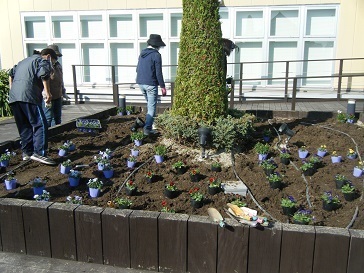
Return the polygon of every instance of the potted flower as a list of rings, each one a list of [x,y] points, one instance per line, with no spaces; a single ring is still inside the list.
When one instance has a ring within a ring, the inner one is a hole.
[[[356,159],[357,157],[357,153],[352,149],[350,147],[347,153],[347,158],[350,159]]]
[[[294,213],[293,218],[293,222],[296,224],[306,225],[310,224],[313,219],[312,212],[311,210],[300,209]]]
[[[199,182],[200,178],[200,170],[196,168],[192,168],[194,169],[191,169],[189,173],[191,181],[192,182]]]
[[[73,196],[68,196],[66,199],[66,203],[71,204],[75,204],[82,205],[82,197],[77,195]]]
[[[350,182],[346,184],[341,188],[341,190],[342,192],[346,201],[352,201],[357,197],[357,193],[355,188]]]
[[[129,199],[125,198],[121,198],[117,197],[114,201],[114,202],[116,205],[118,209],[129,209],[131,207],[132,203],[133,202]]]
[[[337,120],[342,123],[345,123],[347,119],[347,115],[340,110],[338,110],[337,113]]]
[[[134,112],[134,106],[128,105],[126,107],[126,114],[129,115],[133,114]]]
[[[81,177],[81,173],[80,171],[71,169],[68,175],[68,179],[71,187],[75,187],[79,185],[79,182]]]
[[[221,164],[219,162],[215,161],[211,163],[211,171],[220,172],[221,170]]]
[[[356,177],[360,177],[362,175],[364,168],[364,163],[363,161],[359,161],[357,166],[354,167],[353,174]]]
[[[319,157],[323,157],[325,156],[327,152],[327,148],[326,145],[321,145],[318,149],[317,154]]]
[[[290,158],[291,156],[288,150],[285,149],[281,151],[279,155],[281,163],[285,165],[288,165],[290,162]]]
[[[35,178],[29,182],[29,184],[32,188],[33,186],[34,195],[40,195],[42,194],[44,189],[47,182],[48,181],[39,177],[37,177]]]
[[[347,114],[346,122],[349,123],[354,123],[355,117],[355,115],[353,114]]]
[[[340,155],[338,155],[336,151],[333,151],[331,155],[332,164],[333,163],[340,163],[342,158]]]
[[[111,149],[107,148],[106,147],[105,151],[99,151],[99,154],[100,156],[109,160],[112,158],[113,152]]]
[[[126,110],[124,107],[117,107],[117,113],[119,116],[123,116],[125,114]]]
[[[302,159],[306,158],[308,154],[308,150],[307,150],[306,146],[301,146],[298,150],[299,158]]]
[[[167,151],[167,147],[165,145],[161,144],[156,146],[155,145],[154,151],[155,149],[155,157],[156,163],[160,163],[164,161],[164,156],[166,155]]]
[[[230,203],[239,207],[246,207],[247,204],[241,199],[240,195],[237,194],[235,199],[230,202]]]
[[[94,198],[99,196],[101,188],[103,187],[103,182],[97,178],[92,178],[94,179],[89,179],[87,185],[89,188],[89,193],[91,198]]]
[[[68,149],[68,151],[74,151],[76,149],[76,145],[72,142],[73,141],[67,140],[63,145],[67,147]]]
[[[142,141],[144,137],[144,133],[141,131],[136,131],[131,133],[131,140],[134,142],[135,146],[140,146],[142,145]]]
[[[161,212],[175,213],[175,210],[168,207],[168,205],[166,201],[164,199],[161,204],[162,206]]]
[[[273,160],[271,159],[269,160],[263,160],[260,165],[263,169],[266,175],[269,175],[273,173],[277,166]]]
[[[3,167],[8,167],[9,165],[10,160],[12,156],[15,156],[15,153],[14,152],[10,152],[7,148],[5,151],[5,153],[1,154],[0,159],[0,166]]]
[[[185,162],[179,161],[175,162],[172,166],[177,172],[177,174],[184,174],[186,171],[186,167],[184,163]]]
[[[281,201],[281,206],[284,214],[288,216],[293,216],[297,209],[296,208],[296,201],[293,196],[289,196],[286,198],[282,198]]]
[[[6,189],[7,190],[11,190],[16,188],[17,180],[14,176],[14,173],[12,172],[8,172],[10,173],[7,173],[4,181]]]
[[[70,159],[66,159],[68,160],[62,162],[60,166],[60,172],[63,174],[68,174],[70,171],[72,167],[72,163]]]
[[[208,189],[208,193],[212,195],[214,195],[220,192],[221,190],[221,180],[219,179],[213,178],[215,177],[210,177],[209,180]]]
[[[321,195],[321,199],[323,200],[323,209],[327,211],[329,211],[336,210],[340,205],[340,201],[337,195],[335,196],[333,196],[331,191],[326,191]]]
[[[307,176],[311,176],[315,173],[315,169],[313,163],[309,162],[305,162],[300,168],[304,175]]]
[[[103,174],[106,179],[112,178],[114,173],[113,167],[112,167],[111,163],[107,162],[109,163],[107,163],[104,165]]]
[[[69,148],[69,146],[64,144],[59,147],[59,151],[58,155],[61,157],[66,156]]]
[[[341,189],[346,183],[347,185],[348,180],[345,176],[340,174],[336,174],[335,177],[336,190],[337,189]]]
[[[268,176],[267,177],[268,180],[271,188],[274,189],[280,189],[282,186],[282,180],[283,180],[281,175],[277,172],[273,172]]]
[[[195,187],[189,190],[189,194],[191,199],[191,204],[193,208],[199,208],[203,206],[203,201],[204,197],[202,193],[200,192],[198,187]]]
[[[136,157],[132,156],[129,156],[127,160],[127,167],[130,168],[134,168],[136,163]]]
[[[258,159],[261,161],[266,159],[268,155],[270,148],[269,144],[267,143],[265,143],[257,142],[254,147],[255,152],[258,154]]]
[[[132,180],[128,180],[126,183],[125,187],[126,193],[126,195],[131,196],[136,195],[137,191],[137,187],[136,185]]]
[[[146,179],[148,183],[152,183],[154,180],[154,173],[151,171],[147,171],[145,175]]]
[[[43,190],[41,194],[36,194],[32,197],[38,202],[48,202],[50,200],[51,196],[49,192],[45,190]]]
[[[135,145],[131,150],[131,156],[136,157],[139,155],[140,151]]]
[[[169,182],[171,183],[166,184],[164,190],[164,195],[168,198],[172,199],[176,197],[177,197],[178,193],[178,189],[175,183],[173,182]]]
[[[313,156],[309,158],[308,162],[313,164],[314,169],[316,169],[320,167],[321,161],[320,157],[316,156]]]
[[[94,159],[97,164],[98,170],[102,171],[104,168],[105,164],[109,163],[109,159],[103,155],[99,154],[98,156],[94,156]]]
[[[263,139],[265,142],[269,142],[270,139],[272,135],[272,133],[270,129],[264,129],[263,132]]]

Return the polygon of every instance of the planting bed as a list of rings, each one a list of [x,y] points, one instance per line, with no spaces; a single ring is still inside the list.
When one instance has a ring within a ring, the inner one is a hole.
[[[358,159],[352,160],[345,158],[349,148],[357,149],[361,158],[363,157],[364,137],[364,128],[354,124],[338,123],[334,118],[319,122],[311,120],[281,120],[261,121],[256,123],[256,131],[243,147],[238,147],[233,151],[234,164],[232,164],[230,153],[215,153],[211,150],[206,150],[210,157],[204,161],[199,159],[201,152],[198,147],[192,148],[185,147],[164,138],[162,134],[145,139],[140,149],[135,170],[128,169],[126,162],[133,144],[130,139],[130,128],[137,116],[112,116],[100,133],[94,135],[73,130],[51,138],[49,142],[50,156],[60,163],[70,158],[74,165],[89,164],[93,166],[82,168],[82,178],[79,186],[73,189],[69,185],[67,175],[61,174],[58,166],[48,166],[32,161],[14,171],[18,182],[17,189],[8,191],[1,187],[0,196],[33,200],[33,189],[26,183],[38,176],[48,179],[46,189],[51,195],[51,202],[65,202],[68,196],[82,196],[83,204],[103,207],[107,207],[107,201],[113,201],[117,197],[126,197],[124,183],[130,179],[138,186],[139,194],[128,198],[133,202],[131,209],[140,210],[161,211],[164,199],[167,203],[167,207],[179,213],[194,215],[207,215],[207,207],[216,207],[224,217],[228,217],[224,210],[226,204],[237,197],[232,194],[225,194],[221,192],[216,195],[209,195],[207,187],[210,176],[226,181],[235,181],[241,179],[248,187],[263,211],[256,204],[248,194],[246,200],[247,206],[258,210],[260,214],[281,222],[291,222],[290,218],[282,214],[280,203],[282,197],[293,196],[299,205],[311,210],[315,218],[314,225],[338,227],[348,227],[357,208],[358,214],[353,224],[353,229],[364,229],[363,204],[361,197],[351,202],[345,201],[342,192],[335,188],[334,175],[344,174],[362,194],[364,176],[357,178],[352,175],[353,167],[358,164]],[[270,156],[278,165],[277,171],[282,174],[285,186],[281,189],[271,189],[267,181],[265,174],[259,164],[257,155],[253,149],[255,142],[262,141],[262,132],[269,127],[274,134],[284,121],[296,134],[288,141],[292,157],[292,163],[286,166],[279,163],[279,153],[276,144],[286,137],[276,135],[269,141],[271,148]],[[299,168],[302,164],[302,160],[298,158],[298,148],[304,144],[310,152],[309,157],[316,153],[319,146],[326,145],[330,154],[334,150],[343,157],[343,162],[336,164],[331,163],[331,155],[326,155],[322,160],[321,165],[313,176],[303,177]],[[94,164],[94,156],[108,148],[115,151],[111,160],[115,173],[113,178],[107,180]],[[179,160],[185,162],[189,169],[198,168],[203,176],[200,182],[191,182],[188,172],[179,176],[171,166]],[[330,212],[323,210],[321,196],[324,191],[332,191],[333,195],[338,195],[341,202],[341,208]],[[99,198],[90,198],[86,184],[90,178],[98,177],[105,183]],[[204,207],[197,209],[192,208],[188,191],[197,186],[205,196]],[[165,162],[157,164],[154,159],[154,145],[162,143],[169,147]],[[180,191],[176,198],[170,199],[163,196],[164,184],[174,181]],[[67,139],[76,144],[76,149],[63,159],[58,156],[58,149]],[[16,150],[17,155],[11,160],[8,171],[21,164],[21,150]],[[222,171],[217,173],[210,170],[212,160],[219,160],[222,165]],[[157,181],[148,184],[144,176],[147,171],[151,171],[157,175]]]

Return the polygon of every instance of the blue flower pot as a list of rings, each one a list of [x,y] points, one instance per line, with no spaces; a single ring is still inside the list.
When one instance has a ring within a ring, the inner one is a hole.
[[[65,166],[61,164],[60,167],[60,172],[63,174],[68,174],[70,172],[71,168],[71,166]]]
[[[45,186],[41,186],[43,187],[33,187],[34,196],[35,195],[39,195],[43,194],[43,190],[45,189]]]
[[[80,178],[78,177],[79,178],[72,177],[70,177],[68,178],[70,186],[73,187],[77,187],[79,184]]]
[[[91,198],[95,198],[99,196],[100,193],[100,189],[96,188],[89,188],[89,194]]]
[[[9,160],[3,160],[1,161],[0,162],[0,166],[3,167],[8,167],[9,165]]]
[[[114,170],[105,170],[103,171],[104,177],[108,179],[113,177]]]

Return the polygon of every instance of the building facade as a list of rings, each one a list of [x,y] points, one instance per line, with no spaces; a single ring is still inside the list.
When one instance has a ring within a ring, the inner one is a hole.
[[[159,33],[167,46],[161,50],[164,68],[164,74],[167,81],[174,81],[178,62],[179,42],[182,17],[182,0],[93,0],[71,1],[40,0],[22,1],[0,0],[0,27],[1,31],[0,50],[1,68],[7,69],[22,59],[32,54],[33,50],[39,50],[54,42],[59,46],[64,56],[60,60],[64,68],[65,85],[72,85],[72,65],[77,65],[76,72],[79,84],[98,86],[109,85],[111,81],[111,68],[107,65],[119,65],[116,69],[116,82],[133,83],[135,79],[135,67],[139,53],[145,46],[150,33]],[[246,86],[273,86],[283,84],[284,80],[269,80],[272,77],[284,77],[285,61],[327,59],[320,62],[290,62],[289,76],[302,75],[330,75],[336,73],[339,63],[328,59],[353,58],[364,57],[364,37],[361,33],[361,27],[364,23],[364,1],[360,0],[239,0],[223,0],[220,7],[221,26],[223,37],[232,40],[241,48],[229,57],[228,75],[239,78],[241,72],[247,78],[252,80],[243,82]],[[359,60],[345,61],[345,73],[364,72],[364,60]],[[302,80],[299,84],[303,86],[308,85],[323,86],[332,84],[333,79],[313,79]],[[240,63],[244,63],[244,70],[240,71]],[[364,80],[357,80],[359,86]],[[268,80],[258,80],[266,77]]]

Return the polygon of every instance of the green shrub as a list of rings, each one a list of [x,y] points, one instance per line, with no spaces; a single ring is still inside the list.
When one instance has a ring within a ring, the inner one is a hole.
[[[11,108],[10,107],[8,103],[9,91],[9,78],[8,71],[4,69],[0,70],[0,115],[1,117],[12,116]]]
[[[157,116],[155,120],[156,125],[163,131],[166,137],[173,139],[181,143],[194,145],[198,146],[198,128],[202,126],[208,127],[212,129],[212,142],[207,144],[214,147],[218,150],[223,150],[230,151],[233,147],[242,143],[253,129],[253,122],[256,118],[254,116],[249,114],[239,115],[239,118],[235,118],[229,115],[226,117],[218,117],[211,125],[207,126],[201,123],[199,124],[189,118],[184,116],[172,115],[169,111],[165,111],[164,113]]]
[[[186,116],[194,120],[211,122],[217,117],[226,115],[227,105],[226,87],[223,68],[223,54],[221,24],[219,16],[219,1],[193,0],[195,1],[183,1],[183,13],[180,43],[180,50],[178,62],[177,75],[175,83],[173,109],[172,108],[173,115]]]

